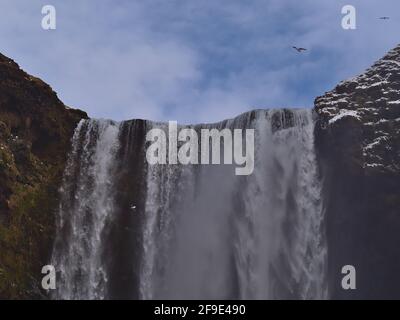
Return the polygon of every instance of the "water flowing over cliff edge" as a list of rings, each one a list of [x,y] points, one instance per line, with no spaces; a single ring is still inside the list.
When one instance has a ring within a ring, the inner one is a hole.
[[[57,238],[52,261],[62,274],[57,297],[66,299],[83,298],[95,299],[120,297],[148,299],[155,298],[199,298],[203,299],[228,298],[262,299],[275,298],[325,298],[327,294],[327,259],[321,186],[314,149],[314,122],[311,110],[257,110],[214,125],[200,125],[193,128],[241,129],[252,128],[256,129],[255,172],[247,177],[235,176],[232,165],[148,165],[145,156],[145,133],[152,128],[166,125],[137,120],[119,123],[100,120],[81,121],[74,134],[73,149],[68,162],[62,189],[63,196],[57,219]],[[126,182],[132,179],[140,180],[128,182],[132,187],[127,189]],[[117,233],[120,238],[118,242],[113,238]],[[115,253],[124,257],[120,260]]]

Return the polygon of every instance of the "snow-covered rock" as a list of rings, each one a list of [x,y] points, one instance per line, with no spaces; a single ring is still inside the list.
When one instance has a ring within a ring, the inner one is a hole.
[[[347,160],[349,166],[361,166],[367,175],[373,171],[400,173],[400,152],[399,148],[400,142],[399,134],[400,130],[399,120],[400,114],[400,46],[398,46],[377,62],[364,73],[351,79],[342,82],[333,90],[315,100],[315,109],[319,117],[321,130],[320,135],[328,135],[333,147],[345,135],[349,135],[349,141],[340,141],[343,148],[343,143],[348,146],[343,150],[348,150],[351,155]]]
[[[340,83],[335,89],[316,99],[315,108],[317,115],[317,124],[315,128],[316,149],[324,183],[327,226],[331,296],[337,299],[400,299],[400,253],[398,246],[400,239],[400,87],[400,46],[390,52],[364,73],[354,78]],[[357,272],[357,290],[342,290],[340,269],[347,264],[355,265]]]

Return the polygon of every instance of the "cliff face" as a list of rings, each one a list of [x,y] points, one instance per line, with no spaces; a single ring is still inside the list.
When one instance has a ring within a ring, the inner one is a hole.
[[[15,62],[0,54],[0,249],[0,298],[13,298],[40,297],[38,283],[42,266],[46,264],[54,233],[54,210],[58,202],[58,188],[62,174],[72,135],[78,121],[88,116],[84,112],[67,108],[57,97],[50,87],[42,81],[25,73]]]
[[[318,115],[318,122],[316,128],[316,142],[319,159],[325,178],[325,194],[328,200],[327,213],[331,290],[334,298],[400,298],[400,254],[399,250],[400,236],[400,46],[398,46],[361,75],[341,83],[333,90],[315,100],[315,109]],[[341,267],[348,264],[354,265],[357,272],[357,290],[344,291],[341,287]]]

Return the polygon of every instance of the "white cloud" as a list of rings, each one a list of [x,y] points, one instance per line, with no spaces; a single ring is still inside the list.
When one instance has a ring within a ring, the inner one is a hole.
[[[322,94],[342,79],[360,72],[398,42],[395,31],[399,29],[400,19],[394,17],[400,6],[397,0],[379,1],[352,1],[358,10],[358,29],[353,32],[340,29],[341,7],[346,1],[317,1],[305,0],[300,3],[287,0],[254,1],[251,5],[242,1],[158,1],[98,1],[92,0],[50,1],[57,9],[58,25],[56,31],[43,31],[40,26],[42,1],[1,0],[0,22],[1,52],[12,57],[27,71],[41,77],[52,86],[66,104],[85,109],[92,116],[118,119],[141,118],[187,122],[215,121],[230,117],[255,107],[310,106],[315,95]],[[291,50],[291,45],[307,46],[311,50],[301,57]],[[376,17],[393,13],[393,18],[384,24]]]

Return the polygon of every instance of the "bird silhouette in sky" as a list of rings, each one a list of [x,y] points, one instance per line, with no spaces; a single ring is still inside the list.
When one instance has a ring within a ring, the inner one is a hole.
[[[292,48],[296,50],[296,51],[300,53],[304,51],[307,51],[307,49],[305,48],[293,46]]]

